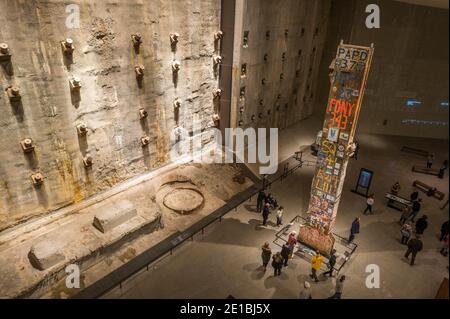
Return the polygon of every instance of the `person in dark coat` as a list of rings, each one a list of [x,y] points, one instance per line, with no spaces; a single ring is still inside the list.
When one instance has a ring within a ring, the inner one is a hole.
[[[277,252],[272,258],[272,266],[274,269],[274,276],[278,276],[281,275],[281,270],[283,266],[283,257],[282,257],[280,252]]]
[[[264,269],[265,271],[270,260],[272,253],[270,246],[268,242],[266,242],[262,247],[261,257],[262,259]]]
[[[350,243],[354,240],[355,236],[355,234],[358,234],[360,229],[360,224],[359,220],[360,220],[358,216],[352,223],[351,229],[350,231],[350,235],[348,241]]]
[[[282,246],[281,255],[283,259],[284,265],[286,267],[288,266],[288,262],[290,254],[290,247],[287,243]]]
[[[262,213],[263,219],[263,226],[266,226],[269,214],[270,214],[269,204],[267,202],[264,206]]]
[[[421,208],[422,199],[420,197],[419,199],[413,202],[412,207],[412,211],[409,218],[410,218],[411,221],[414,222],[414,220],[418,213],[420,212]]]
[[[418,219],[415,226],[416,232],[417,234],[422,235],[426,228],[427,228],[428,224],[427,219],[427,215],[423,215],[422,217]]]
[[[448,160],[445,160],[442,165],[440,169],[439,170],[438,177],[441,179],[443,179],[445,174],[445,172],[448,167]]]
[[[264,200],[265,202],[266,195],[264,191],[265,190],[260,190],[259,194],[258,192],[257,203],[257,210],[260,214],[261,213],[264,205]]]
[[[273,195],[269,193],[266,197],[265,200],[265,204],[269,204],[269,207],[273,209],[276,209],[278,207],[278,203],[277,202],[272,196]]]
[[[410,254],[412,255],[412,258],[410,264],[411,266],[414,265],[415,260],[417,253],[421,251],[423,248],[423,244],[421,240],[420,241],[419,236],[415,235],[412,239],[409,240],[407,246],[409,247],[408,248],[404,256],[407,260],[408,259]]]
[[[449,234],[449,221],[444,222],[441,226],[441,230],[440,241],[442,241],[443,240],[445,236]]]
[[[434,157],[434,153],[430,153],[427,158],[427,161],[426,166],[429,170],[432,166],[434,161],[435,155]]]
[[[410,198],[411,202],[413,202],[417,200],[419,195],[419,192],[417,191],[413,191],[415,192],[411,193]]]
[[[355,149],[353,157],[356,161],[358,158],[358,154],[360,149],[360,145],[358,141],[354,140],[355,145]]]
[[[337,250],[333,249],[330,256],[328,260],[328,265],[327,263],[328,269],[329,270],[325,272],[324,271],[323,276],[329,275],[331,278],[333,275],[333,273],[334,267],[336,263],[337,258],[336,257],[336,251]]]

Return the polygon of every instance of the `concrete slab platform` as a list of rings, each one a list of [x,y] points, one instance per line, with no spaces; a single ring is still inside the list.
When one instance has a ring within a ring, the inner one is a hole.
[[[136,207],[128,200],[122,200],[124,201],[109,203],[102,207],[100,212],[96,213],[94,217],[93,224],[95,228],[104,233],[126,222],[137,215]]]

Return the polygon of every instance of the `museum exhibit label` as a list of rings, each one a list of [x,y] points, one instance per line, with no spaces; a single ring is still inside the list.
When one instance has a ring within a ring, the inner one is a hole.
[[[347,163],[355,150],[355,145],[353,141],[368,76],[372,60],[374,48],[350,45],[341,42],[338,47],[336,56],[330,66],[330,79],[331,85],[319,147],[315,172],[311,188],[311,195],[305,224],[299,229],[299,240],[303,243],[326,254],[330,253],[334,245],[334,239],[332,232],[338,209],[342,190],[345,179]]]

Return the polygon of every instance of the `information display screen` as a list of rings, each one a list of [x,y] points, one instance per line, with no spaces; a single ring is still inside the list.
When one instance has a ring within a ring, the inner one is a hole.
[[[369,188],[373,174],[373,172],[369,170],[365,169],[361,169],[360,174],[358,181],[358,186],[361,187],[365,188]]]

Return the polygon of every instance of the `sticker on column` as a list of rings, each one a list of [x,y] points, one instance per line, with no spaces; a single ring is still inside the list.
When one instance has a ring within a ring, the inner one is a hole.
[[[349,137],[349,134],[345,133],[340,133],[339,138],[342,140],[348,141]]]
[[[336,152],[336,156],[339,158],[343,158],[345,153],[345,146],[341,144],[338,147],[338,151]]]
[[[330,128],[328,132],[328,136],[327,139],[332,142],[337,142],[339,134],[339,130],[340,129],[332,127],[334,128]]]

